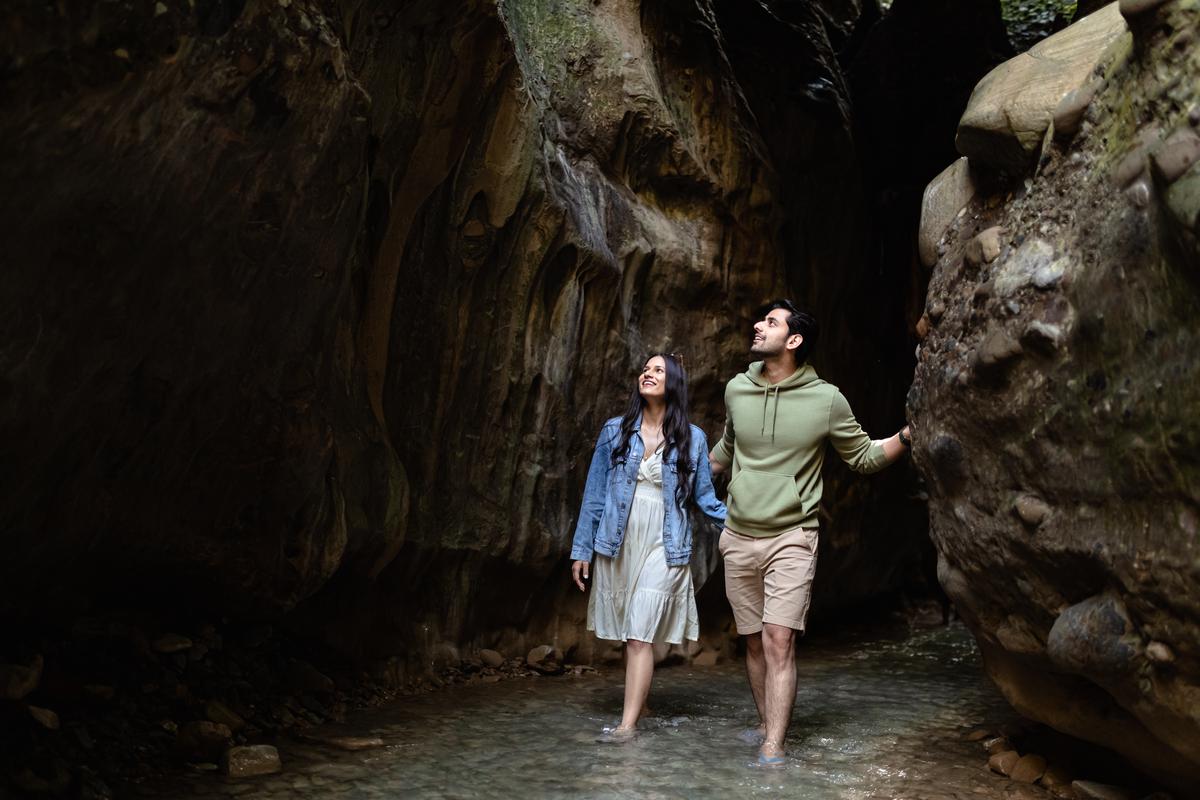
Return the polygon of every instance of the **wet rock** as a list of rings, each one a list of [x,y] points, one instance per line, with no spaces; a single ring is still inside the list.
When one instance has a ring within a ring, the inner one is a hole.
[[[1020,755],[1014,750],[1000,752],[993,755],[988,759],[988,766],[992,771],[1002,775],[1009,776],[1013,769],[1020,759]]]
[[[1014,504],[1014,509],[1024,523],[1031,527],[1037,527],[1051,514],[1051,507],[1044,501],[1034,495],[1019,495]]]
[[[1072,788],[1080,800],[1135,800],[1134,795],[1121,787],[1085,780],[1076,780],[1071,783]]]
[[[1015,781],[1032,784],[1038,781],[1044,774],[1048,763],[1042,756],[1034,754],[1025,754],[1013,766],[1009,775]]]
[[[487,649],[480,650],[480,659],[486,666],[497,669],[503,666],[505,659],[503,655],[495,650]]]
[[[224,725],[236,734],[246,726],[246,721],[238,714],[222,702],[215,700],[211,700],[205,703],[205,716],[212,722]]]
[[[233,747],[227,750],[221,758],[221,770],[231,778],[243,778],[277,773],[282,771],[282,766],[277,749],[269,745],[250,745]]]
[[[31,705],[26,708],[31,716],[43,727],[49,730],[58,730],[60,726],[60,721],[57,713],[52,710]]]
[[[918,237],[918,250],[921,261],[927,267],[933,266],[938,259],[937,245],[949,225],[976,195],[976,184],[967,158],[963,157],[954,162],[928,184],[923,192]]]
[[[155,653],[164,654],[173,654],[190,650],[193,646],[193,642],[189,637],[173,633],[167,633],[154,640],[152,647]]]
[[[969,263],[975,266],[992,263],[998,256],[1001,249],[1001,236],[1003,229],[997,225],[983,231],[973,238],[968,244],[965,251],[965,256]]]
[[[1151,161],[1161,179],[1167,183],[1174,182],[1191,168],[1200,158],[1200,135],[1186,128],[1175,132],[1164,141],[1151,155]]]
[[[227,725],[206,721],[190,721],[179,728],[176,739],[176,749],[180,756],[191,760],[216,761],[230,744],[233,734]]]
[[[1116,6],[1109,5],[1085,17],[996,68],[978,83],[959,123],[956,144],[960,154],[998,168],[1022,172],[1031,166],[1054,114],[1065,94],[1084,86],[1107,49],[1128,30]]]
[[[1130,619],[1121,602],[1110,595],[1098,595],[1071,606],[1059,614],[1049,632],[1046,643],[1046,651],[1051,661],[1059,668],[1082,674],[1099,675],[1118,674],[1132,669],[1137,652]]]
[[[38,688],[41,678],[43,666],[42,655],[37,655],[29,665],[11,664],[0,664],[0,699],[20,700]]]
[[[532,648],[526,656],[525,662],[527,666],[540,671],[547,668],[553,668],[557,659],[557,653],[554,647],[547,645],[543,645]]]

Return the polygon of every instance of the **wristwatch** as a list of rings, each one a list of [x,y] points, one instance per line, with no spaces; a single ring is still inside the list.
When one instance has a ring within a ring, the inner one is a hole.
[[[905,435],[902,428],[897,434],[898,437],[903,446],[907,448],[911,448],[912,442],[911,438]]]

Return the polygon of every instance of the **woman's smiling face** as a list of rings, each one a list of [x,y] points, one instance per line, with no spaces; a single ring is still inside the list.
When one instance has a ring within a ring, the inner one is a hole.
[[[665,395],[667,376],[665,359],[661,356],[654,356],[647,361],[638,379],[638,391],[644,399],[662,399]]]

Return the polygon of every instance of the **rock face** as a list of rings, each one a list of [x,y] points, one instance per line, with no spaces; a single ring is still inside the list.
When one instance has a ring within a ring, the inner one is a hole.
[[[1056,109],[1065,95],[1085,85],[1092,71],[1108,49],[1119,41],[1126,32],[1126,24],[1114,1],[994,69],[978,84],[960,121],[956,140],[959,151],[972,160],[1022,172],[1033,161]]]
[[[1019,711],[1066,732],[1122,752],[1144,768],[1179,787],[1196,787],[1200,773],[1200,580],[1195,553],[1200,540],[1200,423],[1200,363],[1192,355],[1200,344],[1200,251],[1196,249],[1195,127],[1200,121],[1200,53],[1191,45],[1200,12],[1195,1],[1160,4],[1133,25],[1135,46],[1104,66],[1108,81],[1091,102],[1074,137],[1051,144],[1026,185],[976,202],[951,228],[930,285],[928,303],[945,309],[922,342],[909,406],[917,435],[915,455],[929,485],[931,532],[940,553],[939,578],[978,637],[988,670]],[[1004,232],[995,262],[965,258],[973,237],[998,225]]]
[[[643,357],[658,348],[686,354],[696,419],[711,437],[720,432],[722,383],[744,366],[751,308],[788,289],[813,308],[880,307],[882,297],[918,296],[906,270],[860,288],[867,241],[846,89],[833,42],[850,41],[859,5],[603,2],[336,3],[199,0],[157,12],[61,13],[39,6],[6,28],[6,104],[0,116],[0,216],[22,223],[6,246],[6,290],[0,297],[0,510],[0,616],[70,615],[87,599],[119,594],[156,607],[214,608],[233,616],[287,618],[352,652],[404,650],[416,661],[442,640],[519,652],[550,638],[566,651],[582,637],[583,602],[570,592],[564,564],[590,450],[602,420],[616,412]],[[897,534],[895,502],[906,494],[901,474],[867,483],[831,465],[826,597],[848,602],[896,585],[919,559],[921,508],[912,502]],[[879,329],[882,314],[829,319],[817,369],[842,386],[875,436],[895,430],[913,341]],[[711,539],[702,535],[696,570],[704,577],[716,561]],[[864,358],[882,340],[904,360]],[[886,319],[904,322],[903,303]]]

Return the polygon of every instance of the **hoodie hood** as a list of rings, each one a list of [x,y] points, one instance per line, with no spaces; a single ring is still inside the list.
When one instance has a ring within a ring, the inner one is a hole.
[[[748,380],[763,391],[762,417],[760,434],[766,436],[768,429],[768,416],[771,442],[774,442],[779,403],[779,392],[801,387],[820,380],[812,366],[806,362],[787,378],[777,384],[770,384],[763,373],[765,361],[757,361],[750,364],[745,374]],[[768,414],[768,407],[773,397],[773,410]]]

